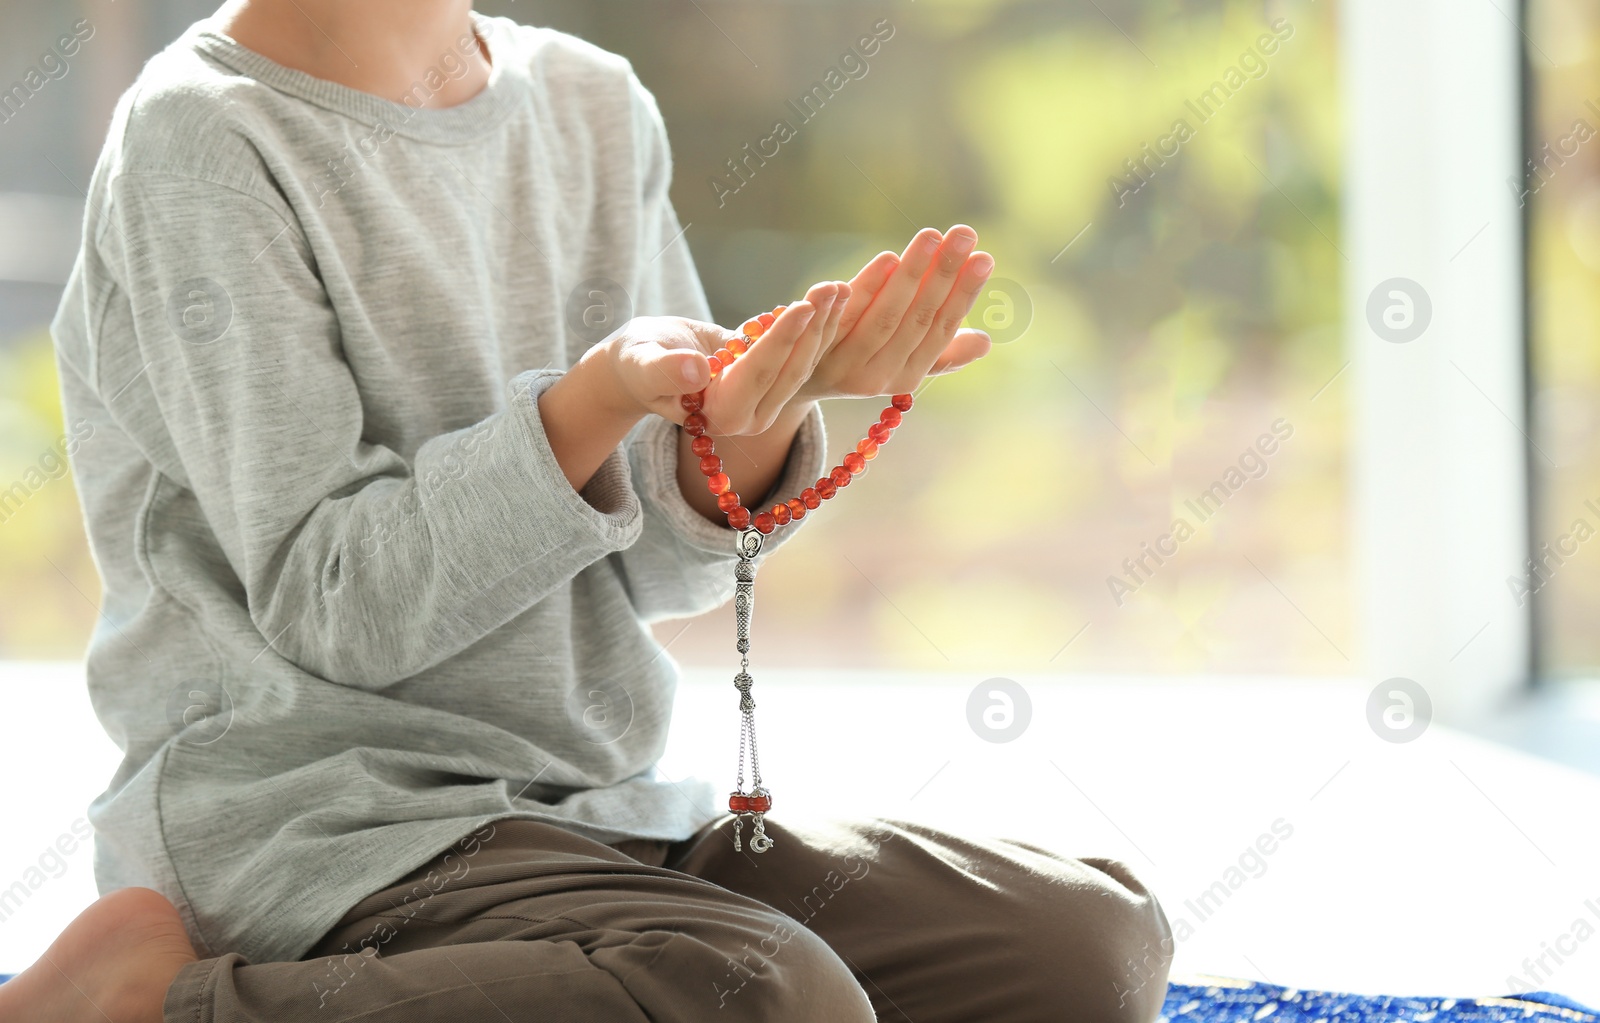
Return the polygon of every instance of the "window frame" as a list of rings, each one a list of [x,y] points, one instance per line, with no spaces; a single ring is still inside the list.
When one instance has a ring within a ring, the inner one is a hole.
[[[1534,512],[1527,297],[1527,219],[1507,185],[1521,174],[1526,119],[1526,59],[1522,36],[1523,6],[1431,0],[1344,0],[1341,10],[1341,69],[1346,121],[1344,229],[1349,260],[1344,297],[1352,408],[1351,491],[1355,588],[1364,663],[1375,680],[1401,676],[1421,683],[1443,722],[1476,721],[1529,689],[1536,674],[1532,607],[1513,598],[1507,579],[1521,574],[1530,551]],[[1397,276],[1420,282],[1432,300],[1432,323],[1410,342],[1388,342],[1368,322],[1369,299],[1379,284]]]

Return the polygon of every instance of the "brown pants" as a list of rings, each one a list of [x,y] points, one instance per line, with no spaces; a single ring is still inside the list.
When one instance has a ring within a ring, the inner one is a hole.
[[[166,1023],[506,1021],[626,1023],[860,1023],[1001,1023],[1154,1021],[1162,1002],[1173,944],[1167,920],[1154,896],[1120,862],[1067,859],[1019,842],[965,840],[917,824],[876,820],[799,828],[768,822],[775,847],[759,856],[733,850],[730,817],[679,843],[637,841],[604,846],[552,825],[520,820],[496,821],[434,862],[356,905],[300,962],[249,964],[234,953],[185,966],[165,998]]]

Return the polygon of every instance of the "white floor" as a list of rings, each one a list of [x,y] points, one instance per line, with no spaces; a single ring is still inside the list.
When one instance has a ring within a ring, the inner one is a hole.
[[[1009,835],[1077,854],[1116,854],[1136,867],[1161,896],[1180,935],[1175,971],[1254,977],[1288,985],[1369,992],[1466,995],[1505,992],[1513,976],[1600,1006],[1600,778],[1436,726],[1408,745],[1380,741],[1366,723],[1367,686],[1282,680],[1018,679],[1032,699],[1032,724],[1010,743],[983,742],[968,724],[967,698],[980,678],[920,679],[878,675],[784,675],[758,674],[757,693],[764,768],[783,815],[846,813],[912,818],[963,831]],[[23,967],[94,893],[88,849],[54,860],[48,853],[111,773],[116,753],[91,716],[74,666],[0,664],[0,693],[10,726],[0,750],[0,770],[12,781],[0,847],[0,891],[45,859],[51,877],[0,925],[0,974]],[[689,673],[665,770],[732,782],[737,696],[722,674]],[[1274,824],[1293,833],[1264,858],[1244,855]],[[1190,904],[1216,881],[1237,887],[1209,913]]]

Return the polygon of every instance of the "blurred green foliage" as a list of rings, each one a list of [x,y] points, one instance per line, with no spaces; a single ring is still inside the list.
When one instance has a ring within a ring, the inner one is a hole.
[[[97,579],[88,548],[73,481],[57,459],[67,430],[63,423],[53,353],[47,333],[40,332],[0,348],[0,581],[0,657],[75,657],[82,653],[96,618]]]

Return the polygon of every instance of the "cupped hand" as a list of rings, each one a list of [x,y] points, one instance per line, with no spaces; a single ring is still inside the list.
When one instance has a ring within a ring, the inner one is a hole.
[[[956,371],[988,353],[991,343],[985,332],[960,328],[994,268],[994,259],[986,252],[976,251],[977,233],[966,225],[956,225],[946,235],[930,228],[917,233],[901,257],[886,251],[867,264],[852,282],[852,290],[836,326],[837,339],[824,350],[806,382],[796,391],[796,398],[806,402],[835,397],[875,396],[911,392],[928,377]]]

